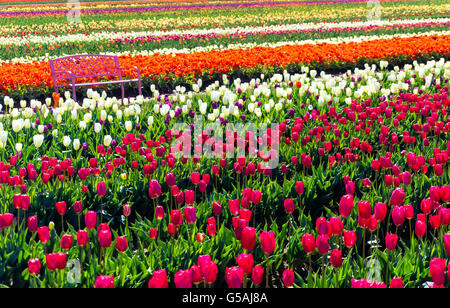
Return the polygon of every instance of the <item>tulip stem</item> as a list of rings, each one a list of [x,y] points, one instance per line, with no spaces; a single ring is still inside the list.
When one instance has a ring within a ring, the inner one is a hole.
[[[267,254],[266,257],[267,268],[266,275],[266,288],[269,288],[269,274],[270,270],[269,257]]]
[[[322,288],[325,288],[325,263],[326,255],[323,255],[322,270]]]
[[[366,227],[364,227],[363,230],[363,244],[362,255],[363,261],[364,263],[365,255],[365,243]]]
[[[64,224],[63,215],[61,215],[61,221],[62,233],[64,233]]]
[[[387,285],[389,281],[389,279],[388,281],[389,267],[389,249],[387,252],[386,268],[386,277],[385,281]]]

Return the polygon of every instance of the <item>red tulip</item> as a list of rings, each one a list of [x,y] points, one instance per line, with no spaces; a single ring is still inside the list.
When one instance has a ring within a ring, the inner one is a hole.
[[[185,219],[188,224],[193,224],[196,222],[197,216],[195,207],[189,206],[188,206],[184,208],[184,215]]]
[[[242,286],[244,273],[242,268],[236,267],[226,267],[225,275],[225,279],[229,288],[241,288]]]
[[[339,212],[342,217],[346,217],[350,216],[351,213],[353,208],[353,196],[351,195],[345,195],[341,198],[339,206]]]
[[[425,215],[429,214],[432,210],[433,202],[430,198],[428,198],[421,201],[421,205],[420,206],[422,211]]]
[[[232,215],[237,216],[235,215],[239,215],[239,211],[240,207],[239,200],[237,199],[233,200],[229,200],[228,202],[230,210]]]
[[[328,234],[330,231],[330,227],[329,223],[326,219],[325,217],[318,217],[316,221],[316,227],[320,235],[321,234]]]
[[[282,280],[285,287],[290,287],[294,284],[295,276],[294,272],[290,269],[285,269],[282,275]]]
[[[46,265],[48,270],[53,271],[57,269],[57,254],[55,253],[50,253],[46,255]]]
[[[386,244],[386,248],[391,251],[395,249],[397,245],[398,237],[396,234],[393,234],[387,233],[385,239]]]
[[[182,223],[183,218],[182,214],[180,210],[172,210],[170,216],[170,221],[176,226],[180,226]]]
[[[56,253],[56,267],[57,269],[62,270],[66,268],[67,262],[67,254],[65,253]]]
[[[310,253],[314,252],[315,248],[315,242],[314,235],[310,234],[307,233],[302,236],[302,243],[303,249],[306,253]]]
[[[252,271],[252,281],[255,286],[257,286],[261,284],[263,280],[264,274],[264,268],[260,266],[255,266]]]
[[[244,227],[241,234],[241,245],[244,250],[250,251],[254,248],[256,241],[256,232],[255,228],[249,227]]]
[[[212,209],[213,213],[215,216],[219,216],[222,212],[222,207],[220,201],[216,201],[212,203]]]
[[[404,288],[403,282],[402,278],[398,277],[393,277],[391,281],[389,289],[390,288]]]
[[[195,185],[199,184],[200,180],[200,174],[197,172],[193,172],[192,174],[191,172],[190,178],[193,184]]]
[[[151,199],[155,199],[161,195],[161,187],[158,181],[156,180],[150,180],[149,185],[149,196]]]
[[[185,191],[184,195],[185,203],[189,205],[190,205],[194,204],[195,200],[195,196],[194,191],[190,190],[186,190],[188,191]]]
[[[371,206],[369,202],[364,200],[363,200],[358,203],[359,216],[363,219],[367,219],[370,217],[371,213]]]
[[[85,220],[86,228],[89,229],[95,229],[97,222],[97,213],[93,211],[88,211],[85,215]]]
[[[164,209],[162,206],[156,206],[155,209],[155,217],[157,220],[161,220],[163,219],[165,214]]]
[[[274,232],[270,232],[264,231],[260,233],[260,237],[262,249],[264,253],[268,255],[272,254],[275,249],[276,245],[276,241],[275,234]]]
[[[56,204],[56,208],[59,215],[64,215],[66,211],[67,207],[66,202],[62,201],[63,202],[57,202]]]
[[[106,183],[102,181],[97,184],[97,195],[100,197],[102,197],[106,195]]]
[[[329,248],[329,244],[327,235],[318,235],[316,239],[316,246],[320,254],[324,255],[328,253]]]
[[[100,230],[98,234],[98,240],[102,248],[106,248],[110,247],[111,243],[111,232],[107,230]]]
[[[252,212],[251,210],[247,209],[241,209],[240,212],[240,218],[246,220],[247,222],[247,223],[251,220]]]
[[[149,231],[149,237],[152,239],[156,239],[157,235],[157,231],[158,232],[156,228],[150,228]]]
[[[102,276],[98,276],[94,284],[94,288],[114,288],[114,277],[112,276],[100,275]]]
[[[375,216],[371,215],[366,221],[366,227],[371,231],[375,231],[378,225],[378,222]]]
[[[330,259],[330,261],[334,268],[338,268],[342,266],[343,261],[342,257],[342,253],[341,251],[337,249],[333,249],[331,252]]]
[[[343,224],[342,220],[338,217],[331,217],[329,223],[330,227],[331,225],[331,230],[332,234],[337,235],[341,234],[343,230]]]
[[[86,245],[89,240],[89,236],[87,231],[85,230],[79,230],[77,233],[77,245],[81,247],[86,246]]]
[[[253,255],[251,254],[240,254],[236,259],[237,262],[240,268],[242,268],[245,274],[249,274],[252,272],[253,264],[254,264]]]
[[[30,259],[28,263],[28,268],[29,274],[34,275],[38,275],[40,272],[41,268],[41,264],[39,259],[35,258],[31,259]]]
[[[356,242],[357,239],[356,234],[354,231],[344,231],[344,243],[347,248],[352,248]]]
[[[158,271],[154,271],[153,276],[149,281],[148,286],[148,288],[168,288],[168,279],[167,275],[166,270],[156,270]]]
[[[304,182],[302,181],[300,182],[296,182],[296,190],[299,195],[302,195],[304,192]]]
[[[195,285],[197,285],[201,283],[203,279],[202,274],[200,267],[196,265],[192,265],[190,269],[192,276],[192,283]]]
[[[130,216],[131,212],[131,208],[128,204],[124,204],[123,207],[123,215],[126,217]]]
[[[450,233],[446,233],[448,234],[444,234],[443,237],[444,244],[445,250],[447,254],[448,257],[450,257]]]
[[[404,222],[406,217],[405,216],[405,212],[404,208],[399,206],[395,206],[392,211],[392,216],[393,222],[397,227],[403,225]]]
[[[121,252],[125,252],[127,249],[127,240],[125,236],[121,236],[116,238],[116,246],[117,250]]]
[[[404,190],[401,188],[396,188],[393,192],[390,200],[391,206],[398,206],[402,204],[403,204],[406,195],[405,194]]]
[[[355,183],[353,181],[349,181],[345,184],[346,192],[349,195],[354,195],[355,193]]]
[[[68,234],[64,234],[61,238],[60,243],[61,248],[66,250],[71,248],[72,246],[73,240],[73,236]]]
[[[446,185],[440,188],[440,197],[443,202],[446,203],[450,202],[450,186]]]
[[[256,205],[260,203],[261,201],[261,197],[262,195],[260,191],[258,190],[254,190],[252,191],[251,202]]]
[[[190,270],[179,270],[175,275],[174,281],[176,286],[176,288],[192,288],[192,275]]]
[[[44,226],[37,229],[39,240],[44,244],[48,242],[50,238],[49,229],[47,226]]]
[[[374,215],[377,220],[378,221],[380,222],[384,220],[386,216],[387,212],[387,205],[384,203],[379,203],[381,202],[377,203],[376,202],[374,209]]]
[[[439,215],[430,215],[429,217],[429,221],[431,226],[433,229],[437,229],[441,226],[440,217]]]
[[[431,188],[430,186],[430,196],[431,200],[435,202],[439,202],[440,200],[440,188],[436,186],[432,186]]]
[[[295,210],[295,205],[292,199],[289,198],[284,200],[284,206],[285,210],[288,214],[292,214]]]
[[[417,219],[415,226],[415,233],[417,237],[422,238],[425,234],[427,230],[427,224],[422,221],[418,220]]]
[[[36,216],[32,216],[28,217],[28,222],[27,227],[28,225],[28,229],[30,232],[34,232],[37,231],[38,227],[38,220]]]
[[[173,173],[167,173],[166,176],[166,184],[170,187],[174,186],[176,183],[175,177]]]
[[[442,258],[433,258],[430,262],[429,269],[430,275],[433,281],[436,285],[443,285],[445,282],[445,274],[444,274],[446,267],[446,260]]]
[[[414,219],[414,209],[412,205],[405,205],[404,207],[403,205],[405,216],[405,218],[411,220],[413,217]]]
[[[205,282],[210,285],[214,283],[217,280],[218,268],[216,263],[212,261],[208,261],[204,266],[204,267],[202,270],[202,272]]]

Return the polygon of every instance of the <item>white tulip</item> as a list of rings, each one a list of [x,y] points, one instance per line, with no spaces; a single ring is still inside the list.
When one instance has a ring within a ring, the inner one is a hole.
[[[109,147],[110,146],[112,141],[112,137],[110,135],[106,135],[105,137],[104,135],[104,142],[103,142],[106,147]]]
[[[34,135],[33,138],[33,143],[36,148],[40,148],[42,145],[44,140],[44,136],[42,135]]]
[[[68,136],[64,136],[63,140],[63,144],[66,148],[70,146],[71,142],[71,138]]]
[[[74,139],[73,143],[73,147],[75,151],[78,151],[80,148],[81,144],[79,139]]]
[[[52,136],[56,138],[58,135],[58,130],[56,129],[55,128],[52,132]]]
[[[21,152],[23,148],[23,144],[21,143],[17,143],[15,146],[15,148],[17,152]]]
[[[125,127],[128,133],[129,132],[132,130],[132,122],[130,121],[126,121],[125,123]]]
[[[12,127],[14,132],[17,133],[21,131],[24,125],[24,123],[23,119],[19,119],[17,120],[13,120],[12,123]]]
[[[95,123],[94,126],[94,131],[97,135],[98,134],[101,132],[102,126],[100,123]]]

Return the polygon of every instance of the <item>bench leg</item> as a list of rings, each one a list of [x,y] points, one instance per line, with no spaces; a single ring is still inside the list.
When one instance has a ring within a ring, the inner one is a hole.
[[[141,81],[139,79],[138,84],[138,89],[139,95],[142,95]]]
[[[77,101],[76,92],[75,87],[76,86],[72,85],[73,99],[76,103]]]
[[[121,86],[122,100],[123,103],[124,101],[125,95],[124,86],[122,82]]]

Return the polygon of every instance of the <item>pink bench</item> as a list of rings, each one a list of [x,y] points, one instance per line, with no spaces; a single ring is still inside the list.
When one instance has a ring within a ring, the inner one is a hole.
[[[138,67],[120,67],[117,56],[99,55],[75,55],[49,60],[55,92],[59,93],[59,88],[68,86],[72,87],[73,99],[77,102],[75,87],[111,84],[121,84],[122,100],[124,100],[125,93],[123,84],[130,82],[138,82],[138,87],[139,95],[142,95],[141,82],[141,75]],[[122,70],[135,70],[137,73],[137,78],[124,80],[122,77]],[[105,80],[110,78],[116,78],[113,80]],[[77,79],[83,79],[77,83]],[[95,81],[95,79],[101,79],[101,81]]]

